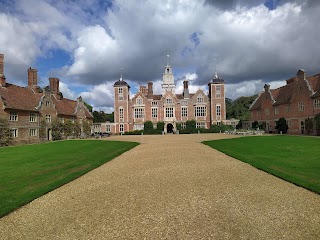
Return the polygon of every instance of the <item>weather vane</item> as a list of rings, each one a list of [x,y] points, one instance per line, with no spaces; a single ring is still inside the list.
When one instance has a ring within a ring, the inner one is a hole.
[[[120,80],[122,81],[123,80],[122,76],[122,72],[123,68],[121,68],[121,73]]]
[[[169,55],[167,55],[167,66],[169,66]]]

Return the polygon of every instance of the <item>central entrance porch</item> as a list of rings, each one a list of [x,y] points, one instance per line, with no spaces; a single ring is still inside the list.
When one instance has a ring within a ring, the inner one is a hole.
[[[169,133],[173,133],[174,132],[174,128],[172,123],[168,123],[167,126],[166,130],[168,130],[165,132]]]

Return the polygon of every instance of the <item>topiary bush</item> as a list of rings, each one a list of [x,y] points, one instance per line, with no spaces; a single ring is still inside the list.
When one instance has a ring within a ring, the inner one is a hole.
[[[277,122],[276,120],[276,124],[275,129],[277,129],[277,132],[279,133],[283,132],[281,133],[286,134],[288,130],[288,127],[287,122],[285,118],[281,117]]]

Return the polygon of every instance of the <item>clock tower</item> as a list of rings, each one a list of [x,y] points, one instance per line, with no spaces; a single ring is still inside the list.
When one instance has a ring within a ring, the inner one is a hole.
[[[175,89],[174,76],[172,71],[172,67],[169,64],[169,60],[165,69],[164,73],[162,75],[162,85],[161,83],[162,89],[162,95],[164,95],[166,91],[170,91],[174,93],[175,93]],[[169,55],[167,55],[168,59],[169,59]]]

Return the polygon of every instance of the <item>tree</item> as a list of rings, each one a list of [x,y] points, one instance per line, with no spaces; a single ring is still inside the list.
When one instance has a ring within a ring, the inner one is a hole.
[[[90,113],[91,111],[92,113],[93,107],[92,106],[84,101],[84,105],[86,106]]]
[[[320,135],[320,113],[316,114],[314,118],[314,122],[315,130],[317,135]]]
[[[52,137],[53,141],[60,140],[62,139],[63,127],[63,125],[61,121],[59,120],[61,119],[56,118],[52,121],[51,125],[52,133]]]
[[[226,99],[226,108],[227,114],[226,112],[227,118],[234,118],[242,120],[249,120],[250,113],[249,112],[249,108],[252,103],[253,103],[257,96],[258,95],[253,95],[255,96],[245,97],[241,97],[233,101],[229,99]]]
[[[228,119],[233,117],[233,101],[231,99],[227,98],[225,98],[226,110],[226,118]]]
[[[309,118],[305,119],[305,126],[306,134],[310,135],[313,131],[313,125],[314,127],[313,120],[314,119],[307,117]]]
[[[107,121],[107,117],[105,113],[103,111],[97,112],[99,111],[94,111],[93,114],[94,119],[93,122],[96,123],[100,123],[105,122]]]
[[[109,114],[106,114],[106,120],[110,122],[114,122],[114,112],[113,112]]]
[[[9,123],[7,119],[0,118],[0,147],[5,146],[7,146],[11,143],[12,139],[9,126]]]
[[[88,136],[91,134],[91,126],[89,121],[83,121],[83,133]]]
[[[276,120],[276,124],[275,128],[278,130],[278,134],[279,133],[283,132],[281,133],[286,134],[288,129],[288,127],[287,122],[285,118],[281,117],[277,122]]]

